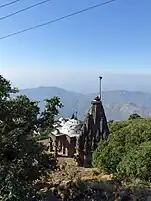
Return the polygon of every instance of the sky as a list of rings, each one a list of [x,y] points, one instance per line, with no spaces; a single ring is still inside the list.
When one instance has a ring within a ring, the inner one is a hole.
[[[95,92],[98,87],[98,76],[103,76],[103,90],[110,90],[120,89],[125,90],[138,90],[151,92],[151,11],[150,13],[151,4],[151,0],[116,0],[116,1],[101,7],[43,27],[2,40],[0,40],[0,74],[9,79],[16,86],[20,88],[30,88],[40,86],[56,86],[70,90],[86,93]],[[4,36],[23,29],[40,24],[71,13],[107,1],[105,0],[53,0],[38,7],[36,7],[12,17],[0,21],[0,37]],[[13,12],[42,1],[43,0],[21,0],[20,2],[4,8],[0,8],[0,18]],[[12,0],[0,0],[1,5]]]

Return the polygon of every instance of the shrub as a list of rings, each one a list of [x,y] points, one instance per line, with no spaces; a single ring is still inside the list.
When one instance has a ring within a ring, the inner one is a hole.
[[[142,117],[136,113],[131,114],[128,119],[128,120],[139,119]]]
[[[101,172],[117,174],[120,176],[127,178],[137,178],[146,180],[150,180],[150,171],[151,151],[151,119],[135,119],[131,120],[111,123],[110,126],[110,134],[106,142],[100,142],[97,149],[93,154],[93,166],[99,168]]]
[[[140,144],[137,148],[131,151],[127,152],[127,153],[123,158],[119,164],[117,170],[119,176],[124,177],[138,178],[147,180],[151,180],[151,141],[147,142],[144,142]]]

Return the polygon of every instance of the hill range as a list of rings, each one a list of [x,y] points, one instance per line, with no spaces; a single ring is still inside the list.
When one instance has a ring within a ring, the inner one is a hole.
[[[116,91],[106,91],[102,92],[102,100],[103,104],[106,114],[108,120],[124,120],[128,118],[130,114],[135,113],[137,113],[144,117],[150,117],[151,115],[151,93],[132,91],[118,90]],[[82,94],[70,91],[65,90],[57,87],[39,87],[35,88],[19,90],[21,91],[17,95],[21,95],[25,94],[26,95],[33,100],[40,101],[40,107],[42,111],[44,107],[44,103],[43,100],[47,98],[51,98],[55,96],[59,96],[64,106],[60,111],[60,115],[66,117],[70,117],[73,113],[77,111],[78,113],[78,117],[82,120],[84,117],[87,111],[92,100],[97,94],[98,93],[90,94]]]

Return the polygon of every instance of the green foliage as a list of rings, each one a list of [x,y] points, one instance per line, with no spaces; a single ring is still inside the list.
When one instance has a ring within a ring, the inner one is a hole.
[[[0,201],[14,201],[27,200],[25,201],[39,200],[35,185],[35,181],[45,174],[46,170],[53,170],[56,166],[56,160],[50,155],[48,155],[44,152],[45,148],[42,144],[38,143],[33,137],[33,131],[37,128],[47,129],[48,125],[52,129],[55,117],[58,113],[58,108],[61,106],[59,98],[56,97],[47,101],[45,112],[40,115],[40,110],[37,102],[32,101],[26,96],[19,96],[15,98],[11,98],[10,94],[16,92],[17,90],[12,88],[10,82],[1,76],[0,77]]]
[[[129,116],[128,120],[139,119],[142,117],[136,113],[133,113],[133,114]]]
[[[132,150],[131,152],[127,152],[126,154],[121,161],[118,166],[117,170],[122,177],[125,177],[125,175],[129,175],[131,178],[135,178],[136,177],[141,179],[150,180],[151,180],[151,141],[147,142],[144,142],[140,144],[137,148]]]
[[[47,128],[49,129],[40,129],[40,133],[33,138],[38,141],[48,139],[50,136],[50,134],[52,130],[52,127],[51,129]]]
[[[10,94],[13,93],[17,92],[19,90],[15,88],[12,88],[10,82],[7,80],[1,75],[0,76],[0,101],[7,99],[9,96],[10,98]]]
[[[42,129],[43,127],[44,131],[45,129],[49,128],[49,130],[52,130],[53,128],[53,126],[55,122],[55,116],[59,114],[58,108],[62,108],[63,106],[58,97],[55,97],[51,99],[46,99],[45,102],[45,107],[44,112],[42,112],[40,121],[41,125],[40,125]]]
[[[151,179],[150,173],[151,169],[151,119],[143,119],[139,118],[131,120],[133,119],[127,121],[115,122],[109,125],[110,134],[106,142],[100,142],[98,147],[96,151],[94,152],[93,157],[93,165],[103,171],[107,173],[111,173],[116,174],[120,177],[125,178],[137,178],[147,180]]]
[[[103,142],[99,143],[99,145],[96,150],[95,153],[94,155],[93,153],[93,158],[92,162],[94,167],[99,167],[100,165],[101,160],[102,162],[102,151],[107,145],[107,141],[101,141]]]
[[[54,126],[56,122],[57,124],[57,120],[55,118],[59,113],[59,108],[62,108],[63,106],[58,97],[53,97],[55,98],[43,100],[45,101],[45,108],[43,112],[42,112],[38,121],[38,127],[39,135],[35,136],[34,138],[39,141],[39,140],[43,140],[49,138],[50,134],[54,129]]]

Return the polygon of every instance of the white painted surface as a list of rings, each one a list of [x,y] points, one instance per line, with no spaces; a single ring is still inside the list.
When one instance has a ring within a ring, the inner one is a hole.
[[[75,119],[71,119],[65,120],[65,119],[61,117],[59,120],[59,122],[58,126],[57,126],[55,131],[52,133],[57,136],[57,135],[61,135],[64,134],[72,137],[77,136],[79,136],[81,131],[82,125],[81,121]]]

